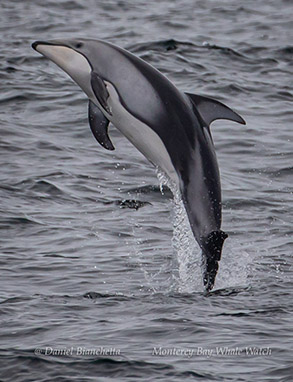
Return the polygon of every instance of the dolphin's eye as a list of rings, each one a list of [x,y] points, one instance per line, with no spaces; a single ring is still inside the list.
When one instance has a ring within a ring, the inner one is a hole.
[[[76,43],[75,46],[75,48],[79,49],[80,48],[84,45],[81,43]]]

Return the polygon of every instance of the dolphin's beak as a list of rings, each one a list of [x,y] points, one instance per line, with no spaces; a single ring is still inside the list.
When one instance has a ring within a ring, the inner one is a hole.
[[[32,43],[32,48],[38,52],[39,52],[38,47],[38,46],[45,45],[50,45],[52,46],[57,45],[61,46],[64,44],[58,43],[56,42],[52,40],[53,41],[36,41]],[[65,47],[65,44],[64,45]]]
[[[34,41],[36,42],[32,43],[32,48],[37,51],[37,46],[39,43],[39,41]]]
[[[32,48],[43,55],[51,60],[61,67],[64,71],[64,69],[61,64],[60,66],[60,62],[61,58],[65,63],[66,59],[65,55],[66,51],[68,57],[69,55],[68,51],[72,50],[64,44],[61,43],[53,40],[51,41],[36,41],[32,43]]]

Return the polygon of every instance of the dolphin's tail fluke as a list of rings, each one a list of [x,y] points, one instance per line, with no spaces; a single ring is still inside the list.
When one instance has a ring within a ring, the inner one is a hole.
[[[218,269],[218,263],[221,258],[221,254],[224,241],[228,236],[224,231],[218,230],[220,231],[212,231],[207,237],[203,239],[202,243],[203,255],[203,280],[206,291],[210,291],[213,288]]]

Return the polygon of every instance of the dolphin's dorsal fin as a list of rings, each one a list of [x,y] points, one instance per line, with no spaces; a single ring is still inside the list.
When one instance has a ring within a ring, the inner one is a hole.
[[[103,114],[97,106],[90,100],[89,103],[88,113],[89,115],[89,121],[90,127],[97,141],[105,148],[109,150],[113,150],[115,149],[108,135],[108,129],[109,121]]]
[[[185,93],[189,98],[193,106],[208,127],[214,120],[221,119],[225,119],[234,121],[244,125],[246,124],[243,118],[231,109],[222,103],[218,101],[211,98],[193,94],[189,93]]]

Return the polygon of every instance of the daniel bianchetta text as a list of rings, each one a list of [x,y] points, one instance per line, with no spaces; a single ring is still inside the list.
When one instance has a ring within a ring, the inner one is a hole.
[[[42,348],[36,348],[34,352],[36,355],[55,356],[121,356],[121,350],[113,347],[114,348],[108,347],[110,348],[102,347],[93,348],[77,347],[54,348],[49,346]]]
[[[170,356],[181,357],[185,357],[189,358],[197,356],[207,357],[207,358],[215,356],[245,356],[249,357],[258,356],[270,356],[272,353],[272,349],[269,347],[257,347],[253,346],[241,347],[236,347],[232,348],[226,347],[204,348],[205,347],[185,348],[169,348],[159,346],[161,347],[154,347],[152,350],[152,356],[165,357]]]

